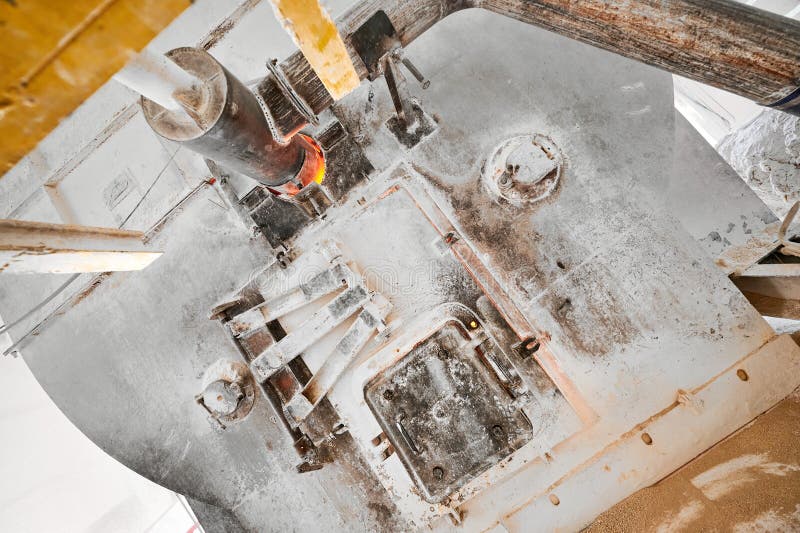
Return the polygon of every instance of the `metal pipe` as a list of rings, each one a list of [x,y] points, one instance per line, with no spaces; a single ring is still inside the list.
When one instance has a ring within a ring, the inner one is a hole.
[[[402,45],[407,45],[443,18],[462,9],[481,8],[528,23],[666,70],[746,97],[756,102],[800,116],[800,21],[782,17],[730,0],[368,0],[356,6],[336,22],[351,57],[359,57],[354,45],[353,34],[378,11],[385,13]],[[204,81],[204,91],[180,95],[179,101],[194,120],[170,111],[143,97],[142,104],[148,122],[159,135],[182,143],[230,169],[252,177],[269,186],[290,194],[319,177],[324,170],[323,156],[311,140],[297,133],[308,124],[308,109],[318,115],[334,101],[301,53],[297,51],[279,65],[284,79],[267,76],[253,94],[205,51],[182,47],[169,53],[174,62]],[[366,65],[358,61],[354,65],[361,80],[369,76]],[[299,99],[307,104],[305,112],[296,103]]]
[[[737,94],[764,105],[800,116],[800,22],[730,0],[369,0],[356,6],[336,22],[352,57],[359,57],[353,45],[353,33],[379,11],[383,11],[391,22],[401,43],[407,45],[443,18],[462,9],[481,8],[559,33],[592,45]],[[296,91],[317,114],[330,106],[333,101],[300,53],[296,52],[280,65]],[[277,128],[288,136],[304,127],[306,121],[288,106],[276,101],[274,107]],[[258,86],[267,101],[273,92],[268,77]],[[364,64],[356,61],[356,69],[361,79],[367,78],[368,73]]]
[[[188,114],[170,110],[143,96],[142,107],[146,120],[159,135],[182,144],[229,169],[251,177],[270,187],[279,188],[297,177],[315,176],[322,162],[321,155],[307,139],[299,135],[283,141],[270,125],[266,110],[262,109],[255,95],[210,55],[202,50],[188,47],[171,50],[167,55],[175,63],[203,82],[201,86],[181,94],[179,100]]]
[[[697,81],[729,91],[766,106],[782,108],[794,114],[800,114],[800,22],[731,0],[636,0],[620,1],[586,0],[475,0],[475,5],[552,31]]]
[[[182,111],[181,103],[175,97],[176,93],[185,93],[202,84],[200,80],[182,69],[165,55],[145,49],[112,78],[134,91],[165,108],[174,111]]]

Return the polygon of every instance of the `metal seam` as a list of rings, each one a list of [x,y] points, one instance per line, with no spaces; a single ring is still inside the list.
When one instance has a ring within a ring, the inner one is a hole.
[[[267,105],[259,93],[257,89],[251,89],[250,90],[254,96],[260,107],[272,135],[274,139],[279,145],[286,146],[290,143],[290,139],[286,139],[283,135],[278,132],[274,119]]]

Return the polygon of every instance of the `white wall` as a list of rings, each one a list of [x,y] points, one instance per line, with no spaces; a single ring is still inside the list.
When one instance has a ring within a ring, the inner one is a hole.
[[[147,480],[116,461],[91,442],[61,413],[39,385],[22,359],[10,357],[0,357],[0,429],[0,531],[19,533],[73,532],[77,533],[140,532],[187,533],[195,522],[174,493]],[[0,338],[0,353],[8,346],[8,336],[3,334]]]
[[[675,106],[712,146],[717,146],[724,137],[742,128],[758,116],[764,108],[740,96],[681,77],[674,75],[675,87]],[[800,0],[737,0],[754,7],[800,20]]]

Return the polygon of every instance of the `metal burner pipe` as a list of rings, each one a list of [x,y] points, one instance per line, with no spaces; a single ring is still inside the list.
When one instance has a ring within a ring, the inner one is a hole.
[[[181,94],[174,95],[185,111],[171,110],[143,96],[142,105],[145,118],[153,129],[161,136],[180,143],[226,167],[251,177],[270,187],[278,189],[294,179],[306,186],[325,165],[318,151],[308,139],[300,135],[285,140],[281,139],[270,125],[268,115],[261,107],[255,95],[207,52],[193,48],[178,48],[169,52],[167,56],[179,66],[200,81],[201,85],[188,88]]]

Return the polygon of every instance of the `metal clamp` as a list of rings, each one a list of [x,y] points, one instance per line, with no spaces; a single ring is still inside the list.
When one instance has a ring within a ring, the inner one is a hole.
[[[277,59],[273,58],[266,63],[267,68],[273,76],[281,92],[291,103],[300,114],[310,123],[316,126],[320,124],[317,116],[306,102],[293,88],[291,84],[284,74],[279,64]]]

